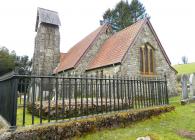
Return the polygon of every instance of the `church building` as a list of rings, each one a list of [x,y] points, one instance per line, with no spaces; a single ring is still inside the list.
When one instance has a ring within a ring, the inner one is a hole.
[[[44,48],[49,54],[43,51],[45,57],[54,56],[54,59],[49,59],[52,63],[53,70],[53,74],[60,75],[74,75],[91,74],[95,75],[99,74],[104,75],[117,75],[135,77],[154,77],[167,75],[168,87],[169,95],[174,95],[177,93],[176,86],[176,76],[177,72],[171,65],[171,63],[151,23],[149,18],[139,20],[135,23],[124,29],[118,32],[113,32],[112,27],[108,24],[102,25],[85,37],[80,41],[73,46],[67,53],[62,53],[58,54],[60,46],[55,46],[59,44],[59,34],[58,30],[59,22],[55,23],[47,23],[44,21],[40,22],[37,28],[38,31],[43,31],[39,29],[52,27],[56,29],[55,31],[50,29],[52,35],[47,38],[47,36],[44,36],[47,40],[45,43],[49,42],[54,45],[53,52],[51,46],[48,48],[46,43]],[[53,16],[57,16],[50,13],[48,17]],[[43,42],[44,38],[43,37],[39,44]],[[48,39],[52,39],[52,41],[47,41]],[[34,57],[34,59],[38,59],[38,57]],[[48,61],[47,57],[44,61]],[[50,55],[51,53],[55,55]],[[50,64],[50,62],[45,64]],[[47,27],[40,27],[45,26]]]

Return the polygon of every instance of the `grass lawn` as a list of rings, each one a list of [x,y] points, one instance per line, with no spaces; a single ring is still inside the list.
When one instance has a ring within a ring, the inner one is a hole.
[[[195,63],[190,63],[188,64],[181,64],[172,66],[178,71],[178,74],[187,74],[195,72]]]
[[[17,110],[17,126],[22,126],[23,124],[23,107],[19,107]],[[26,111],[25,116],[25,125],[28,126],[26,125],[31,125],[32,123],[32,116],[29,112],[28,114],[28,111]],[[39,117],[34,116],[34,124],[39,124],[40,122],[40,121]],[[43,123],[48,122],[47,120],[42,120]]]
[[[176,110],[168,113],[163,114],[157,117],[152,117],[151,119],[136,123],[125,128],[119,128],[107,130],[105,130],[98,132],[90,134],[88,134],[80,138],[76,138],[74,139],[87,140],[134,140],[138,137],[141,136],[145,136],[149,135],[150,136],[155,140],[187,140],[187,139],[178,135],[177,136],[177,131],[182,130],[195,131],[195,103],[193,103],[183,106],[180,105],[180,97],[175,97],[170,99],[170,104],[172,104],[176,106]]]

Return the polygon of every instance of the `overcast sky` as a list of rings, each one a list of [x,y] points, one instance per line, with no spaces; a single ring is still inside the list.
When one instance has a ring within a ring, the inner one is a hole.
[[[103,14],[106,9],[114,7],[119,0],[0,0],[0,46],[6,46],[9,50],[15,50],[18,55],[27,55],[31,57],[33,56],[34,46],[34,38],[36,34],[35,29],[36,16],[37,12],[37,7],[48,8],[46,9],[54,10],[58,12],[61,20],[61,25],[60,29],[61,37],[61,52],[66,52],[71,47],[79,41],[88,34],[94,30],[99,26],[99,21],[102,17]],[[195,7],[194,9],[195,1],[193,0],[140,0],[144,5],[147,11],[151,18],[151,22],[162,44],[172,63],[172,64],[176,64],[181,63],[181,57],[187,55],[189,62],[195,62],[195,47],[194,43],[195,39]]]

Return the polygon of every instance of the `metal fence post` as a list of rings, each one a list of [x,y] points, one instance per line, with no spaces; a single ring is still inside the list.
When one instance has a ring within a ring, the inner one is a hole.
[[[11,90],[11,95],[13,95],[9,98],[11,98],[11,104],[12,104],[11,108],[10,112],[11,110],[11,117],[10,115],[11,121],[10,123],[11,127],[10,129],[14,129],[16,128],[16,124],[17,110],[17,94],[18,84],[18,80],[14,75],[13,78],[11,80],[11,85],[12,89]]]
[[[165,91],[166,99],[166,103],[169,104],[168,89],[167,88],[167,79],[166,74],[164,75],[165,81]]]

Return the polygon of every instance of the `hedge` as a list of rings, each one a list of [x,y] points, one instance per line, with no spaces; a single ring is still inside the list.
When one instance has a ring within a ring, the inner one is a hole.
[[[27,140],[25,139],[32,140],[43,140],[68,139],[72,137],[79,136],[91,132],[95,132],[95,131],[107,128],[120,127],[124,127],[132,123],[150,118],[150,117],[159,115],[162,113],[169,112],[175,109],[175,107],[173,106],[163,106],[159,107],[156,107],[138,110],[131,110],[120,112],[116,112],[108,114],[89,117],[87,118],[82,118],[78,120],[71,120],[67,122],[64,122],[39,126],[36,126],[21,128],[12,133],[6,140],[12,140],[10,139],[19,140]]]

